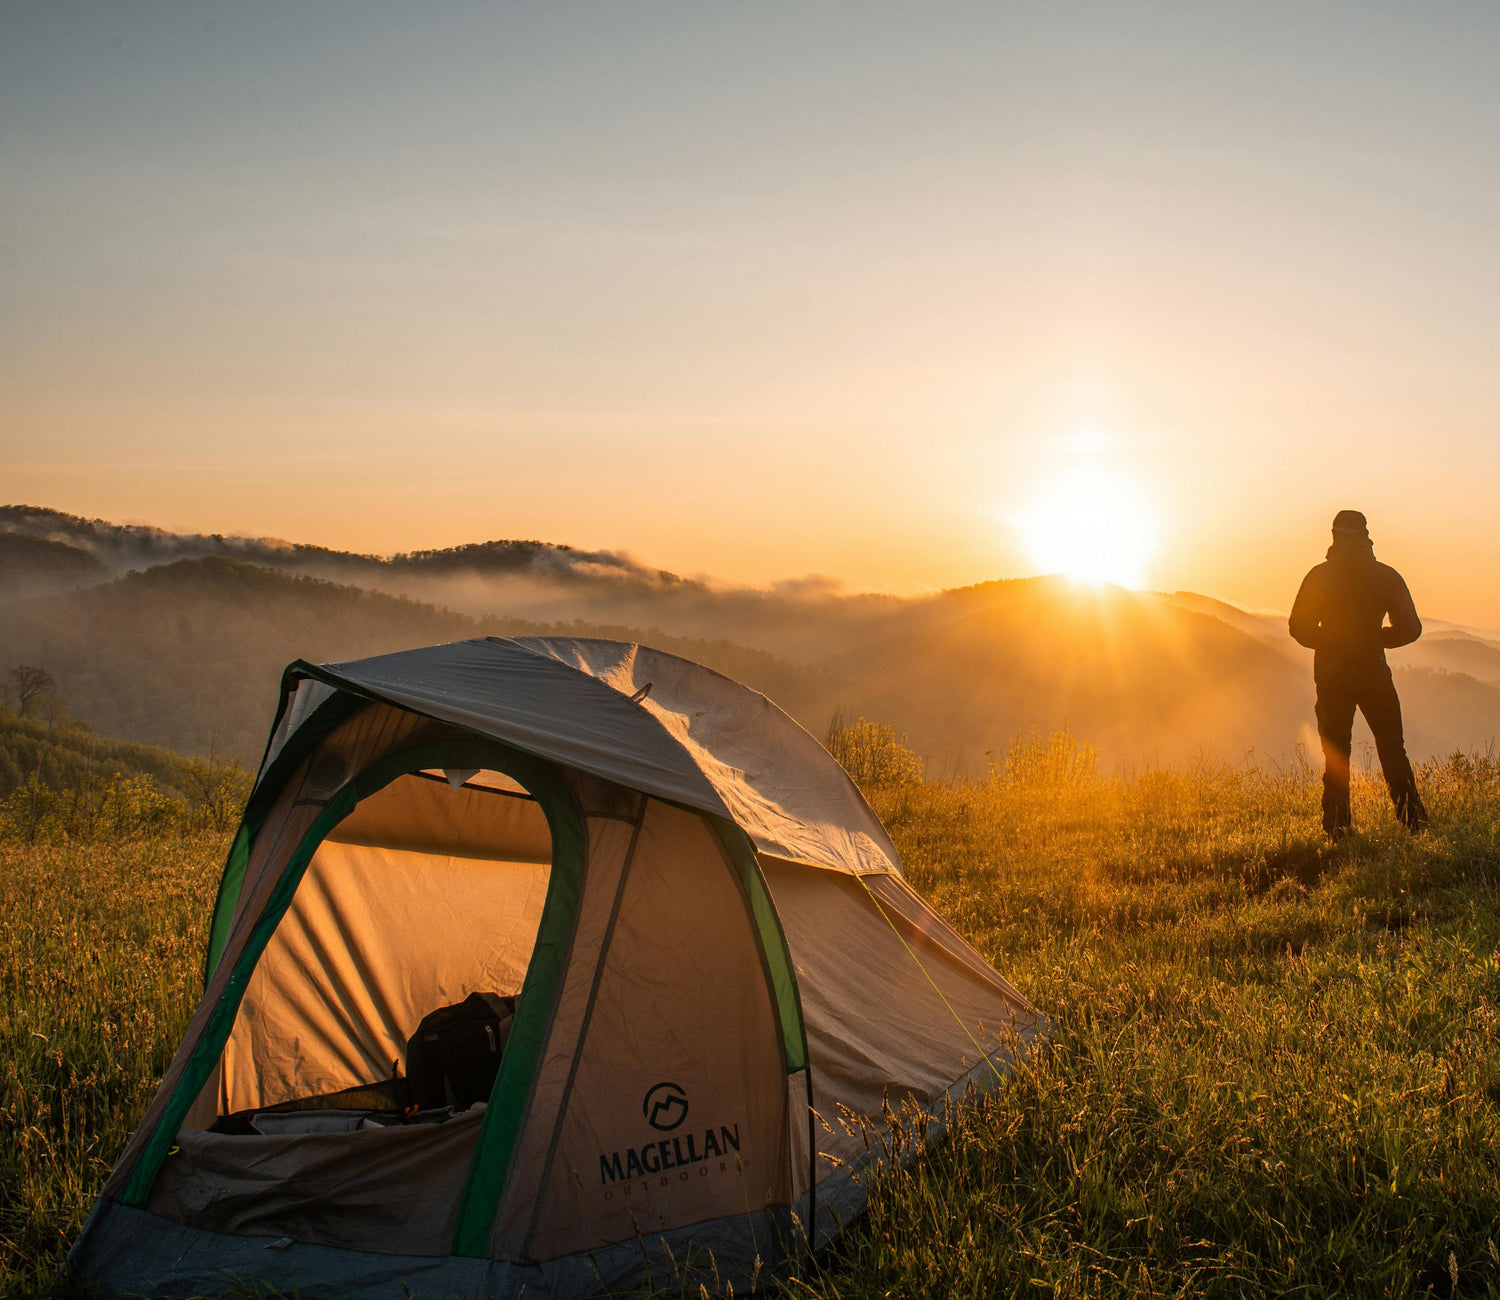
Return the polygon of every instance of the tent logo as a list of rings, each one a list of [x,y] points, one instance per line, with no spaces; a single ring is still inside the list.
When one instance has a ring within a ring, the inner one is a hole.
[[[669,1132],[683,1125],[688,1115],[688,1103],[684,1090],[672,1082],[662,1082],[653,1086],[645,1095],[642,1108],[645,1119],[656,1131]]]

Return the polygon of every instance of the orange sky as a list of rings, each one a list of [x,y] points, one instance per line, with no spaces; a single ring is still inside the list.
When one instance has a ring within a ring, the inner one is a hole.
[[[524,10],[440,5],[437,19],[382,5],[198,8],[145,4],[91,12],[7,8],[0,20],[0,432],[0,498],[115,519],[386,551],[516,536],[627,550],[671,570],[755,583],[822,572],[858,587],[913,591],[1037,571],[1026,520],[1072,474],[1126,485],[1157,537],[1142,580],[1284,610],[1340,507],[1368,513],[1378,555],[1402,568],[1424,614],[1500,626],[1500,366],[1499,17],[1488,7],[1055,6],[1009,9],[612,6]]]

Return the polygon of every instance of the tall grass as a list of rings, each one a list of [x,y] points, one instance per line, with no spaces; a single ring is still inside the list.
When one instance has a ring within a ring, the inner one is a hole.
[[[147,1105],[197,1004],[208,919],[228,841],[222,835],[202,834],[129,839],[111,844],[0,844],[0,1296],[32,1296],[46,1289],[107,1174]]]
[[[1051,1041],[993,1095],[965,1106],[944,1145],[879,1179],[864,1229],[847,1237],[819,1277],[792,1285],[798,1295],[1310,1295],[1495,1294],[1500,1288],[1500,929],[1500,781],[1492,764],[1462,756],[1420,774],[1435,826],[1415,839],[1395,825],[1383,788],[1366,779],[1356,788],[1357,835],[1331,850],[1318,834],[1316,786],[1305,771],[1272,773],[1214,765],[1105,782],[1069,758],[1069,746],[1050,739],[981,785],[873,790],[874,802],[900,845],[911,881],[1054,1020]],[[1051,755],[1055,779],[1034,779]]]
[[[1038,736],[1017,741],[985,782],[925,785],[907,772],[868,791],[900,847],[910,880],[1053,1020],[1050,1041],[994,1093],[959,1108],[944,1143],[876,1179],[868,1214],[812,1275],[785,1284],[796,1297],[943,1295],[1493,1295],[1500,1291],[1500,907],[1500,771],[1487,759],[1457,758],[1420,774],[1434,827],[1416,839],[1399,829],[1376,782],[1355,785],[1356,835],[1330,849],[1317,830],[1317,784],[1305,768],[1265,772],[1212,763],[1107,780],[1073,741]],[[203,834],[105,844],[0,845],[0,1296],[31,1295],[55,1267],[168,1060],[197,997],[203,937],[225,839]]]

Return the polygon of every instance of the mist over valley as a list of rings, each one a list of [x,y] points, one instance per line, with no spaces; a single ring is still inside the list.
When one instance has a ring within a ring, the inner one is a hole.
[[[1018,733],[1065,730],[1096,749],[1106,770],[1127,770],[1204,758],[1280,766],[1316,754],[1309,655],[1287,637],[1284,620],[1193,593],[1150,593],[1052,578],[1010,579],[913,597],[841,593],[834,584],[801,581],[765,590],[719,585],[653,568],[621,552],[583,550],[537,541],[507,540],[381,557],[263,539],[183,534],[78,517],[36,507],[0,507],[0,664],[38,664],[52,673],[72,715],[105,736],[202,754],[213,748],[258,759],[284,666],[294,659],[339,661],[437,642],[487,635],[575,635],[637,640],[693,658],[761,690],[820,737],[836,711],[890,724],[923,756],[931,777],[981,775]],[[1416,759],[1490,746],[1500,730],[1500,641],[1433,618],[1423,640],[1390,656],[1404,704],[1409,748]],[[1369,736],[1356,732],[1356,756],[1367,760]]]

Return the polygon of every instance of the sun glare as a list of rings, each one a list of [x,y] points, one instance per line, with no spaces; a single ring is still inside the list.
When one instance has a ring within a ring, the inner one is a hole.
[[[1031,558],[1043,572],[1061,574],[1076,580],[1095,584],[1108,582],[1137,589],[1145,584],[1147,566],[1155,549],[1157,527],[1144,498],[1125,475],[1095,467],[1074,467],[1048,482],[1018,520]]]

